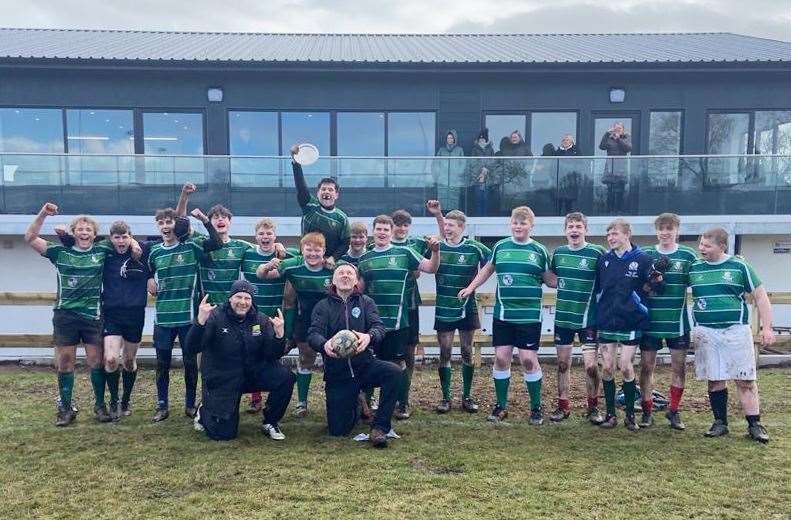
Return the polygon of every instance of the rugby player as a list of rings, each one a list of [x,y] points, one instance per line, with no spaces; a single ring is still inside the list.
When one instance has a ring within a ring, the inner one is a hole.
[[[451,408],[451,389],[452,371],[451,360],[453,341],[457,329],[459,334],[462,363],[462,409],[470,413],[478,412],[479,406],[471,396],[471,389],[474,373],[472,354],[474,334],[481,327],[474,293],[465,299],[458,298],[459,290],[466,288],[479,272],[479,268],[487,264],[491,256],[491,249],[476,240],[464,237],[466,222],[466,215],[458,210],[451,210],[444,218],[444,239],[440,244],[440,263],[436,276],[436,299],[434,328],[436,332],[440,350],[440,357],[438,369],[442,398],[435,408],[436,413],[447,413]]]
[[[262,279],[274,280],[283,279],[291,283],[295,290],[298,304],[297,315],[294,325],[293,338],[296,342],[299,353],[297,376],[298,402],[294,414],[301,419],[308,414],[308,398],[312,375],[311,370],[315,363],[317,353],[307,344],[307,331],[314,306],[325,297],[332,281],[332,270],[325,265],[325,236],[318,232],[310,232],[303,236],[300,242],[301,255],[282,261],[277,257],[257,267],[257,276]]]
[[[419,310],[422,303],[417,282],[420,272],[412,272],[408,279],[409,303],[409,335],[405,355],[406,375],[404,385],[399,396],[399,405],[394,416],[401,421],[410,418],[409,396],[414,369],[416,352],[420,336]],[[410,236],[410,230],[412,222],[412,215],[403,208],[394,212],[391,216],[393,220],[393,232],[391,242],[394,245],[411,248],[423,258],[430,258],[431,252],[427,239],[423,237]],[[442,236],[443,231],[441,207],[439,202],[435,200],[429,200],[426,205],[428,211],[438,219],[439,236]]]
[[[157,357],[156,379],[157,389],[157,406],[153,421],[159,422],[168,418],[169,373],[172,359],[172,350],[177,338],[182,349],[185,384],[185,416],[194,417],[196,410],[195,402],[198,374],[197,355],[184,353],[187,335],[196,310],[196,302],[199,266],[206,254],[221,247],[221,241],[210,220],[198,209],[191,214],[203,222],[209,234],[209,240],[191,238],[189,234],[177,235],[176,226],[179,217],[173,207],[156,211],[155,221],[163,242],[154,245],[149,253],[148,266],[156,281],[152,288],[156,297],[156,314],[153,341]],[[181,222],[189,223],[183,216]]]
[[[393,219],[386,215],[378,215],[373,222],[374,247],[363,255],[358,264],[359,271],[365,291],[375,302],[387,332],[383,341],[374,347],[377,358],[396,363],[402,368],[401,385],[399,393],[399,404],[395,415],[396,419],[405,419],[409,417],[408,399],[410,383],[410,375],[406,363],[407,353],[410,342],[410,279],[414,270],[434,274],[439,267],[438,241],[434,238],[427,239],[427,245],[431,252],[430,258],[424,258],[412,248],[391,244],[394,228]]]
[[[339,258],[340,261],[357,266],[361,257],[365,253],[368,242],[368,233],[366,224],[362,222],[352,222],[350,228],[351,232],[350,243],[348,251]]]
[[[640,427],[635,418],[634,405],[637,390],[633,362],[636,348],[649,324],[649,312],[647,306],[648,291],[661,292],[662,277],[654,271],[652,258],[631,242],[631,225],[625,220],[620,218],[611,222],[607,228],[607,241],[611,250],[599,258],[597,269],[597,327],[601,349],[603,369],[603,383],[607,413],[600,427],[610,429],[617,425],[615,406],[615,386],[614,377],[619,344],[621,348],[620,362],[625,400],[625,427],[635,433]]]
[[[272,218],[262,218],[256,223],[255,232],[256,248],[245,251],[242,258],[241,271],[244,278],[255,287],[254,302],[259,312],[271,318],[275,318],[283,300],[285,281],[282,277],[278,279],[259,279],[256,273],[259,266],[275,258],[279,258],[277,238],[277,224]],[[247,413],[256,413],[262,410],[262,397],[260,392],[253,392]],[[285,333],[287,339],[292,335],[294,312],[285,314]],[[292,251],[285,250],[284,258],[291,258],[297,255]]]
[[[727,255],[729,235],[723,228],[715,228],[707,231],[699,238],[700,259],[691,265],[689,275],[693,298],[693,315],[696,327],[692,330],[692,341],[695,346],[695,360],[696,378],[707,381],[709,398],[715,421],[704,436],[718,437],[728,433],[727,403],[728,399],[727,380],[734,380],[748,426],[749,437],[762,443],[769,442],[769,436],[761,421],[754,346],[750,325],[750,314],[745,295],[752,294],[757,306],[761,328],[761,343],[770,346],[775,340],[772,324],[772,309],[765,289],[751,265],[741,257]]]
[[[94,243],[98,230],[98,223],[89,216],[79,215],[72,220],[69,228],[75,239],[75,245],[71,248],[45,240],[38,235],[47,217],[57,215],[58,207],[54,203],[46,202],[26,230],[25,241],[38,253],[52,262],[58,274],[57,298],[53,313],[54,343],[59,395],[55,425],[61,427],[69,425],[74,421],[77,412],[72,402],[77,345],[82,343],[85,349],[87,364],[91,370],[90,376],[95,398],[94,412],[99,422],[111,422],[105,402],[105,372],[102,366],[102,350],[100,308],[103,269],[106,257],[111,248],[105,241]]]
[[[581,345],[586,376],[587,406],[586,416],[591,423],[598,425],[604,420],[598,409],[598,398],[601,380],[598,365],[598,347],[596,325],[595,283],[598,260],[605,252],[603,247],[586,242],[587,217],[579,212],[572,212],[565,216],[565,234],[568,244],[559,247],[552,253],[551,270],[556,275],[557,297],[554,325],[554,335],[557,354],[558,401],[556,410],[550,415],[550,420],[557,422],[564,420],[570,416],[569,388],[572,347],[576,336]]]
[[[524,370],[524,380],[530,397],[531,407],[530,424],[538,426],[544,423],[541,401],[542,372],[537,353],[539,347],[541,332],[542,283],[552,278],[549,269],[549,256],[545,247],[530,236],[535,220],[534,212],[528,206],[520,206],[512,210],[510,225],[512,236],[501,240],[493,246],[491,258],[467,287],[458,292],[458,297],[464,301],[493,274],[497,273],[497,287],[493,326],[493,345],[495,349],[493,376],[497,403],[487,420],[497,422],[507,418],[508,395],[514,346],[518,349],[519,358]]]
[[[686,354],[689,347],[689,335],[690,327],[686,302],[690,267],[697,259],[697,255],[693,248],[677,244],[680,227],[680,218],[675,213],[662,213],[655,219],[654,224],[658,241],[657,245],[645,248],[645,252],[654,259],[655,263],[664,257],[668,258],[667,267],[663,275],[665,287],[662,295],[648,295],[650,323],[640,342],[641,371],[640,376],[640,387],[642,394],[642,415],[639,424],[641,428],[651,427],[653,420],[653,378],[656,362],[657,351],[666,345],[671,353],[671,369],[670,404],[666,414],[671,428],[684,431],[685,427],[678,410],[685,385]]]

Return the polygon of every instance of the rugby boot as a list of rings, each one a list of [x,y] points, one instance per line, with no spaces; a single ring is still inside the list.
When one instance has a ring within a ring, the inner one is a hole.
[[[394,414],[394,419],[401,421],[410,419],[411,415],[411,408],[407,405],[403,405],[399,404]]]
[[[169,413],[168,409],[164,408],[161,408],[157,409],[155,414],[153,418],[152,419],[153,422],[160,422],[165,420],[169,417]]]
[[[599,426],[604,422],[604,418],[598,408],[593,407],[593,408],[588,409],[587,413],[586,413],[585,417],[591,424]]]
[[[479,409],[479,406],[472,397],[467,397],[462,400],[462,407],[466,412],[471,413],[477,413]]]
[[[508,412],[506,408],[501,407],[497,404],[493,409],[491,413],[487,418],[487,421],[495,423],[505,420],[508,416]]]
[[[671,428],[677,430],[681,431],[685,430],[685,425],[681,418],[680,412],[668,410],[665,415],[669,422]]]
[[[98,405],[94,407],[94,411],[96,420],[101,423],[105,423],[112,422],[113,420],[105,404],[101,404],[103,405]]]
[[[74,421],[76,417],[76,413],[71,406],[64,406],[60,403],[57,408],[57,413],[56,417],[55,426],[60,427],[64,427],[69,425]]]
[[[723,436],[729,433],[728,426],[721,419],[716,419],[708,431],[704,433],[704,437],[718,437]]]
[[[626,414],[624,420],[624,424],[627,429],[632,432],[636,432],[640,430],[640,425],[636,422],[636,418],[634,414]]]
[[[128,402],[121,401],[120,406],[120,411],[121,415],[126,416],[131,416],[132,414],[132,408],[130,403]]]
[[[762,443],[768,443],[770,439],[767,431],[765,427],[759,422],[755,422],[754,424],[748,426],[748,436],[752,439]]]
[[[531,425],[536,426],[542,426],[544,421],[543,417],[543,413],[541,409],[537,409],[531,410],[530,417],[529,421]]]
[[[298,402],[296,407],[294,411],[294,416],[298,418],[302,418],[306,417],[308,413],[307,402]]]
[[[561,408],[557,408],[551,413],[549,418],[553,422],[560,422],[570,417],[570,410],[565,410]]]
[[[653,425],[654,421],[653,417],[653,413],[649,412],[643,412],[641,416],[640,422],[638,423],[640,428],[647,428]]]
[[[440,414],[444,414],[449,412],[451,409],[451,403],[449,400],[443,399],[436,405],[435,409],[436,413]]]
[[[612,429],[616,427],[618,423],[617,415],[607,415],[604,419],[599,425],[601,428],[608,429]]]

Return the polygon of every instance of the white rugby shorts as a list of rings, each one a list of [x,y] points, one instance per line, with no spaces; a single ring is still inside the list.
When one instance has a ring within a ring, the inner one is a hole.
[[[738,324],[725,328],[713,328],[698,326],[692,330],[691,340],[695,348],[695,370],[697,379],[709,381],[741,380],[750,381],[756,380],[756,364],[753,338],[749,325]]]

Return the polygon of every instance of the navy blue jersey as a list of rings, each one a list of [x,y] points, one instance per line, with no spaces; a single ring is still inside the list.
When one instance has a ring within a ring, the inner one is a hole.
[[[647,294],[644,287],[653,269],[653,259],[638,247],[634,246],[620,258],[611,250],[599,258],[597,266],[597,329],[609,331],[638,331],[647,330],[650,324]]]
[[[147,303],[147,281],[151,276],[148,266],[148,256],[152,244],[146,241],[139,244],[143,250],[143,254],[138,263],[132,259],[130,250],[123,254],[118,254],[114,248],[107,254],[103,270],[102,309],[115,308],[146,307]]]

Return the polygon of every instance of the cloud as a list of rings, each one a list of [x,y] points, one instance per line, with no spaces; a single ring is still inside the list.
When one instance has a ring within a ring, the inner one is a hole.
[[[441,33],[448,32],[584,32],[619,32],[708,31],[731,32],[791,41],[791,5],[773,0],[619,0],[608,4],[599,0],[555,0],[550,3],[533,0],[446,0],[442,1],[402,0],[395,2],[371,2],[367,0],[340,0],[330,1],[308,0],[241,0],[226,3],[204,0],[186,2],[145,0],[134,2],[110,2],[94,0],[35,0],[24,3],[0,0],[4,27],[81,28],[101,29],[268,32]]]

